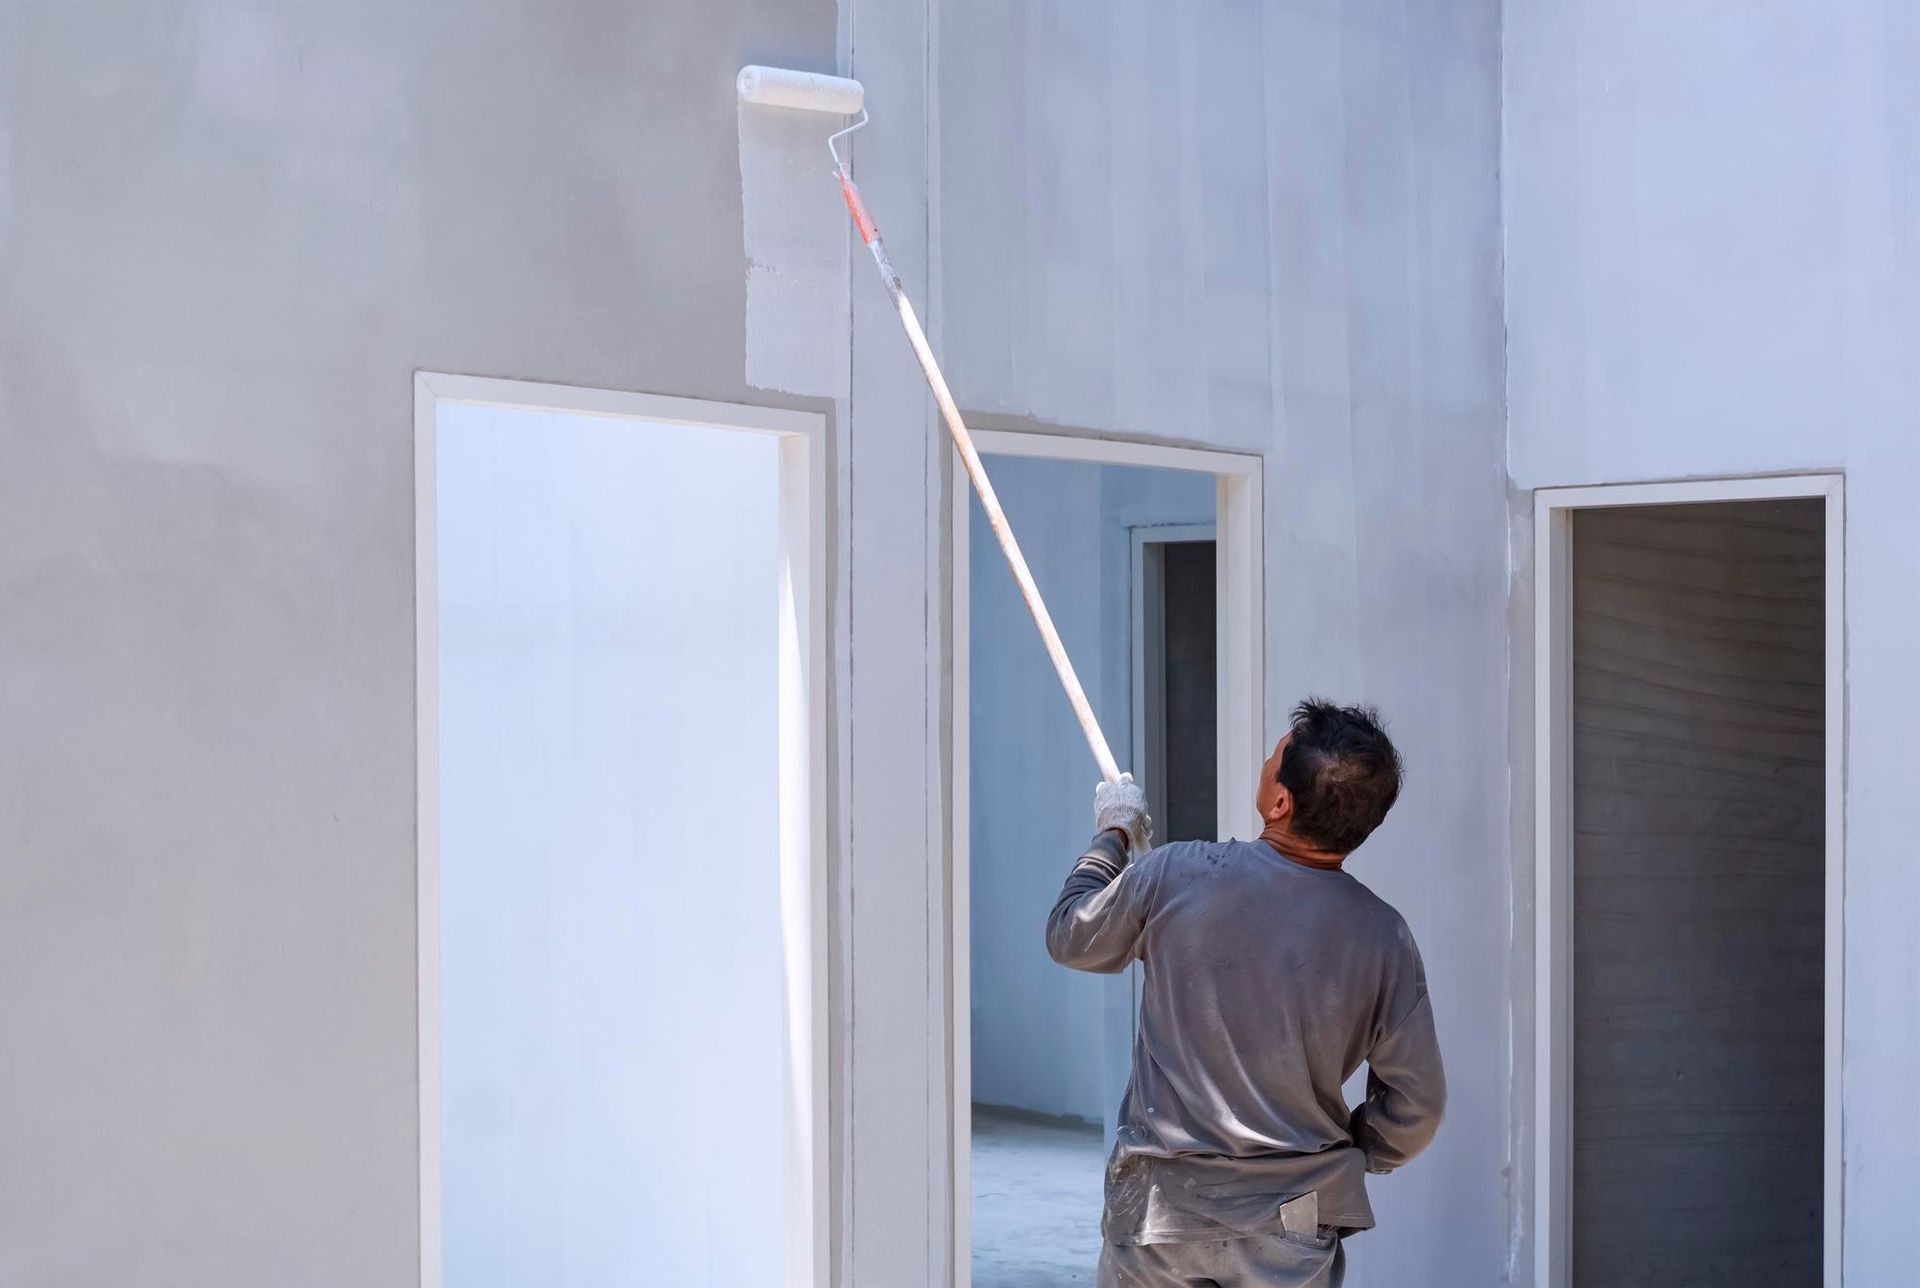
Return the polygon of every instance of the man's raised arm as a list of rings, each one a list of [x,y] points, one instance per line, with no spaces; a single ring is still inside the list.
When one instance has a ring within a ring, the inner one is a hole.
[[[1082,970],[1107,973],[1119,972],[1136,957],[1147,911],[1145,873],[1129,863],[1131,851],[1145,849],[1150,840],[1151,821],[1146,812],[1144,794],[1128,774],[1117,783],[1102,783],[1095,792],[1096,834],[1069,874],[1048,920],[1046,935],[1049,954],[1059,964]]]

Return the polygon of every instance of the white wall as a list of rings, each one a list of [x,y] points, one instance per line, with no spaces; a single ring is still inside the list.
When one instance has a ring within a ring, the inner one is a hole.
[[[1904,859],[1920,826],[1920,800],[1911,789],[1920,689],[1912,680],[1920,563],[1920,425],[1920,235],[1920,125],[1911,88],[1920,74],[1920,10],[1899,0],[1843,0],[1817,5],[1700,6],[1589,0],[1511,0],[1507,7],[1505,189],[1508,273],[1510,464],[1515,487],[1797,470],[1846,471],[1847,717],[1844,1271],[1852,1283],[1889,1283],[1909,1273],[1910,1177],[1920,1158],[1920,1122],[1886,1111],[1920,1081],[1920,1044],[1909,1022],[1920,1002],[1920,967],[1909,950],[1920,872]],[[1531,996],[1518,996],[1520,1095],[1531,1096]],[[1530,875],[1522,863],[1517,924],[1530,924]],[[1516,716],[1525,720],[1530,673],[1515,672]],[[1524,595],[1532,571],[1522,561],[1515,584]]]
[[[1053,963],[1044,949],[1044,924],[1067,871],[1091,835],[1092,787],[1100,777],[994,536],[975,500],[970,528],[971,743],[971,1008],[973,1100],[1112,1124],[1125,1083],[1131,1047],[1131,993],[1128,978],[1069,971]],[[1213,475],[1027,458],[987,457],[988,469],[1107,738],[1125,764],[1131,744],[1131,527],[1138,525],[1213,522],[1216,484]]]
[[[445,404],[437,438],[440,678],[442,1183],[446,1283],[457,1287],[663,1282],[761,1286],[782,1277],[780,1151],[786,1136],[778,814],[778,440],[770,435]],[[743,1184],[751,1192],[758,1237],[738,1237]]]

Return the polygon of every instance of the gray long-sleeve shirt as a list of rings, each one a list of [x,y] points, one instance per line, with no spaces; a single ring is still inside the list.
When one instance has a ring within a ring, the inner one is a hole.
[[[1347,872],[1296,864],[1262,841],[1182,842],[1161,846],[1130,865],[1120,835],[1104,831],[1075,865],[1048,920],[1048,951],[1061,965],[1115,973],[1137,958],[1144,963],[1143,995],[1129,1081],[1108,1173],[1103,1235],[1113,1243],[1160,1243],[1264,1233],[1281,1228],[1280,1203],[1316,1191],[1320,1223],[1349,1230],[1374,1225],[1363,1174],[1393,1170],[1427,1146],[1444,1112],[1445,1084],[1420,955],[1401,916]],[[1369,1065],[1367,1100],[1350,1112],[1341,1087],[1363,1061]]]

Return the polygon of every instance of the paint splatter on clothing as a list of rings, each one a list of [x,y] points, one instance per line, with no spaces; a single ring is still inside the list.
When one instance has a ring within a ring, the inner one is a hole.
[[[1048,951],[1058,963],[1087,971],[1117,973],[1137,958],[1144,966],[1141,1012],[1116,1142],[1108,1167],[1103,1235],[1111,1243],[1137,1245],[1269,1233],[1282,1227],[1280,1208],[1291,1197],[1317,1192],[1320,1223],[1343,1231],[1373,1226],[1364,1174],[1388,1172],[1417,1154],[1432,1138],[1444,1110],[1445,1082],[1421,958],[1402,917],[1348,873],[1296,864],[1261,841],[1180,842],[1160,847],[1132,864],[1117,832],[1095,838],[1069,875],[1047,925]],[[1350,1111],[1341,1087],[1363,1062],[1369,1066],[1367,1099]]]

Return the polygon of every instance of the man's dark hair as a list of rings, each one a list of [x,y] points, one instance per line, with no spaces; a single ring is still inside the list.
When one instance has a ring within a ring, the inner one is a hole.
[[[1304,839],[1331,852],[1346,854],[1358,848],[1383,820],[1399,794],[1402,770],[1401,758],[1385,732],[1378,712],[1370,706],[1339,706],[1316,697],[1300,702],[1291,713],[1291,737],[1281,761],[1276,778],[1294,797],[1292,829]]]

